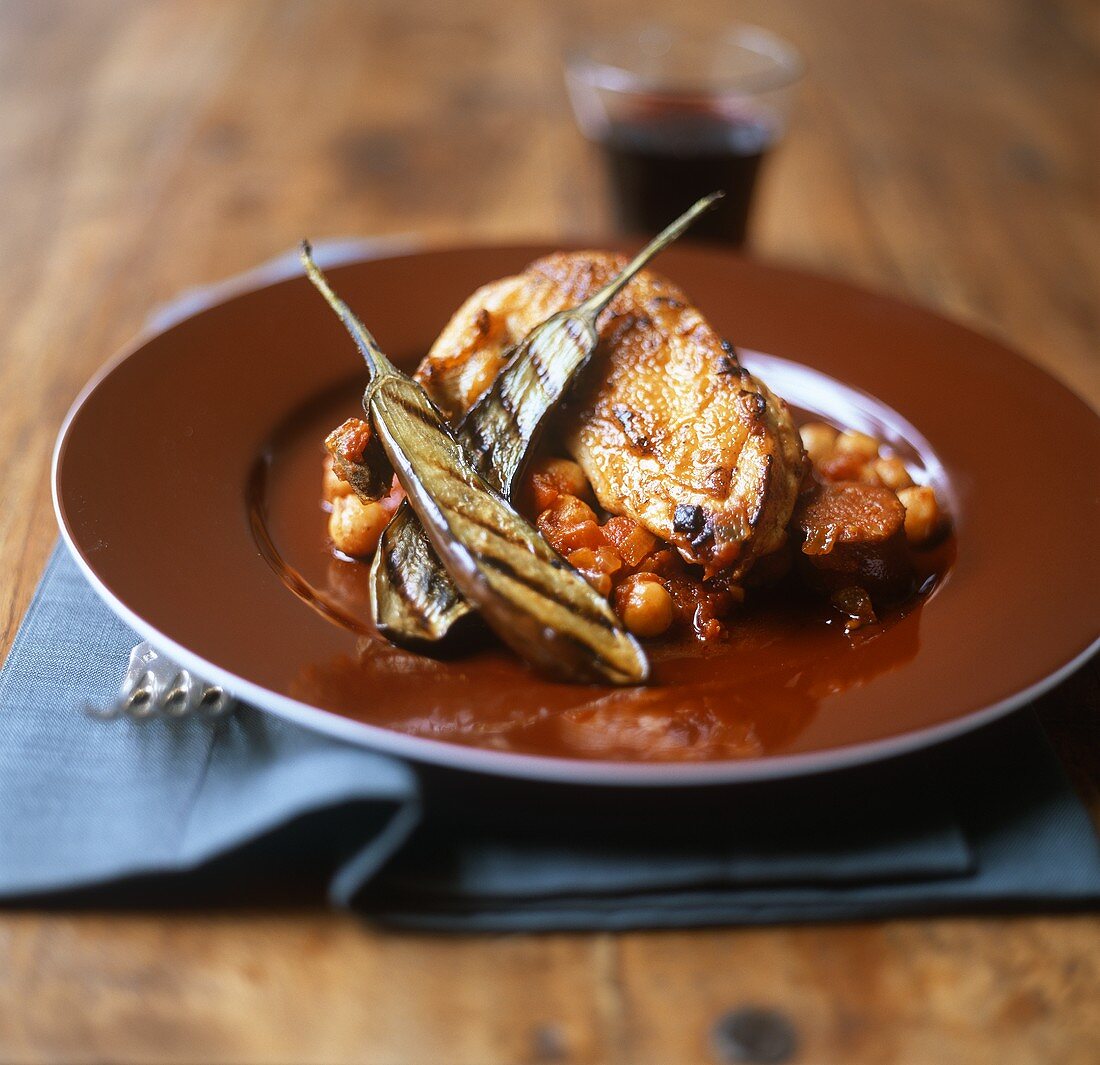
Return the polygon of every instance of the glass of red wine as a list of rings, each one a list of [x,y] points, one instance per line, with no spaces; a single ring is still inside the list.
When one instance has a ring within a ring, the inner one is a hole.
[[[792,46],[768,31],[745,25],[713,27],[706,34],[654,25],[595,40],[573,50],[566,59],[566,82],[580,130],[601,148],[608,170],[617,225],[630,234],[654,234],[703,195],[721,188],[726,197],[693,226],[692,237],[743,244],[761,163],[784,132],[793,88],[803,70],[801,58]]]

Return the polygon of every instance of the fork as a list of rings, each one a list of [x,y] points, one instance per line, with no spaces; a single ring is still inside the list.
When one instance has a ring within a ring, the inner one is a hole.
[[[126,717],[138,721],[160,718],[177,719],[192,715],[213,719],[228,713],[236,705],[233,697],[220,686],[206,683],[159,652],[146,640],[132,648],[118,696],[107,708],[86,704],[84,709],[87,715],[98,720],[108,721]]]

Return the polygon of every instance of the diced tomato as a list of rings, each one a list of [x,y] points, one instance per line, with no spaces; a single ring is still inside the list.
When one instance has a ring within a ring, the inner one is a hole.
[[[571,495],[561,495],[551,506],[539,514],[536,524],[540,532],[555,549],[566,555],[581,548],[596,549],[606,544],[592,508],[581,500]]]
[[[623,516],[616,516],[608,520],[603,527],[603,533],[608,542],[613,545],[625,564],[631,568],[637,567],[656,545],[658,539],[633,519]]]
[[[622,567],[622,561],[614,551],[607,547],[593,548],[580,548],[569,553],[567,557],[569,562],[578,570],[601,595],[607,596],[611,592],[614,576]]]

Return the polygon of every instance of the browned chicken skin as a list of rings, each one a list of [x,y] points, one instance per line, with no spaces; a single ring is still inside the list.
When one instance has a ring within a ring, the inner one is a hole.
[[[741,577],[757,558],[782,547],[804,471],[803,447],[785,404],[740,366],[735,351],[714,332],[680,289],[651,271],[644,271],[617,296],[599,322],[600,343],[562,425],[565,443],[585,472],[603,509],[632,517],[651,532],[675,545],[686,561],[702,564],[708,573]],[[417,374],[437,403],[453,416],[468,409],[501,369],[510,347],[551,314],[578,304],[604,285],[627,264],[625,257],[591,251],[553,254],[530,265],[522,274],[485,285],[466,301],[440,335]]]

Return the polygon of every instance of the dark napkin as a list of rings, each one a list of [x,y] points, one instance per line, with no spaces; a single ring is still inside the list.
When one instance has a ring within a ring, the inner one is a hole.
[[[81,712],[85,701],[104,706],[114,693],[136,636],[99,601],[63,547],[56,549],[0,677],[0,896],[11,901],[168,906],[182,900],[238,905],[271,896],[272,885],[295,883],[357,909],[379,921],[426,929],[485,930],[609,929],[857,918],[912,912],[1081,905],[1100,900],[1100,854],[1092,828],[1036,721],[1027,712],[942,749],[854,771],[750,787],[667,790],[524,784],[410,765],[335,741],[248,707],[220,721],[95,722]]]

